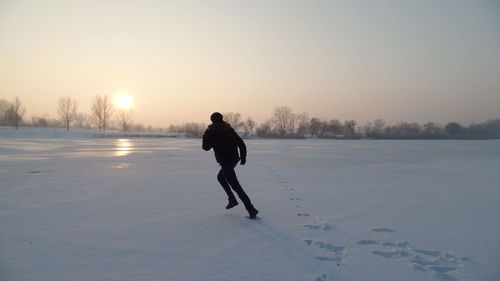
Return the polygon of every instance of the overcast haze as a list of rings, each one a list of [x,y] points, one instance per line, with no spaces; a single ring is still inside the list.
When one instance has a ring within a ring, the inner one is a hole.
[[[355,119],[361,124],[381,117],[390,123],[399,121],[438,122],[458,121],[467,124],[500,117],[500,1],[191,1],[0,1],[0,99],[11,100],[18,96],[27,110],[26,117],[47,115],[56,118],[58,98],[64,96],[74,97],[79,102],[79,111],[89,113],[91,99],[97,95],[113,96],[120,92],[127,91],[133,98],[134,121],[155,126],[163,126],[191,121],[208,123],[208,116],[214,111],[239,112],[260,122],[270,117],[275,106],[288,105],[296,112],[307,112],[313,117],[347,119]]]

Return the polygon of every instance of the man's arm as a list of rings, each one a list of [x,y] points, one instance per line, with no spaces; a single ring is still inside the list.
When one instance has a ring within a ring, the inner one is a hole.
[[[208,151],[213,147],[213,143],[212,145],[209,134],[208,129],[207,129],[204,134],[203,136],[202,147],[203,150]]]
[[[235,135],[236,139],[236,143],[239,149],[240,153],[241,162],[240,162],[243,166],[246,162],[246,158],[247,154],[246,146],[244,142],[241,138],[237,133],[233,131]]]

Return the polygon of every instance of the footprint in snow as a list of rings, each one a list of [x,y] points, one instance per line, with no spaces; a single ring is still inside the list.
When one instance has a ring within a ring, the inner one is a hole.
[[[389,251],[372,251],[373,254],[381,256],[387,258],[392,258],[390,259],[405,257],[409,257],[410,255],[408,251],[399,249],[393,249]]]
[[[394,242],[378,240],[361,240],[356,244],[361,245],[379,245],[387,247],[394,247],[403,248],[407,248],[411,245],[406,241],[398,241]]]
[[[323,274],[319,276],[314,280],[317,281],[322,281],[327,279],[327,275],[325,274]]]
[[[25,173],[33,174],[37,174],[51,172],[48,170],[31,170],[33,171],[28,171]]]
[[[403,258],[408,260],[410,266],[417,270],[430,272],[433,276],[441,280],[450,281],[458,281],[458,279],[448,274],[451,272],[462,266],[462,262],[468,259],[464,257],[459,257],[453,254],[431,249],[425,249],[413,247],[408,241],[396,241],[370,240],[359,240],[357,244],[365,246],[375,246],[380,248],[376,250],[372,250],[373,254],[384,258],[393,259]],[[376,232],[395,232],[395,230],[383,228],[371,229]]]
[[[321,223],[319,224],[310,224],[302,225],[305,227],[314,230],[330,230],[331,228],[330,224],[326,223]]]
[[[395,230],[388,228],[374,228],[376,229],[372,229],[372,231],[377,232],[382,232],[391,233],[395,232]]]
[[[335,262],[338,266],[342,262],[346,254],[344,253],[345,247],[343,246],[338,246],[331,244],[326,243],[322,241],[309,239],[304,239],[304,243],[310,246],[314,246],[330,253],[330,255],[328,256],[315,256],[315,259],[320,261],[331,262]]]
[[[333,257],[319,256],[315,256],[315,259],[322,261],[329,262],[336,262],[340,264],[341,261],[342,263],[342,258],[340,257]]]

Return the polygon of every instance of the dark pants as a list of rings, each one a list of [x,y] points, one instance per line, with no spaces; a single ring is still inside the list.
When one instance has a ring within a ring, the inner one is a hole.
[[[248,212],[249,211],[254,209],[249,198],[242,188],[238,180],[234,169],[237,163],[233,164],[227,165],[221,165],[221,169],[218,174],[217,178],[219,182],[222,186],[227,195],[229,200],[236,200],[236,199],[231,189],[235,191],[238,196],[245,206]]]

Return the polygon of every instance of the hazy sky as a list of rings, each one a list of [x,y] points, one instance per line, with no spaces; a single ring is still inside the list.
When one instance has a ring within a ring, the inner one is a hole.
[[[334,1],[254,1],[102,1],[0,0],[0,99],[20,98],[27,110],[26,117],[45,115],[55,117],[59,97],[72,96],[79,102],[79,111],[89,112],[91,100],[97,95],[113,96],[122,91],[130,93],[134,100],[134,121],[157,126],[193,121],[208,123],[208,117],[214,111],[239,112],[260,122],[270,117],[275,106],[288,105],[296,112],[305,112],[321,118],[356,119],[360,124],[380,117],[391,123],[399,121],[438,122],[458,121],[466,124],[500,117],[500,0]]]

